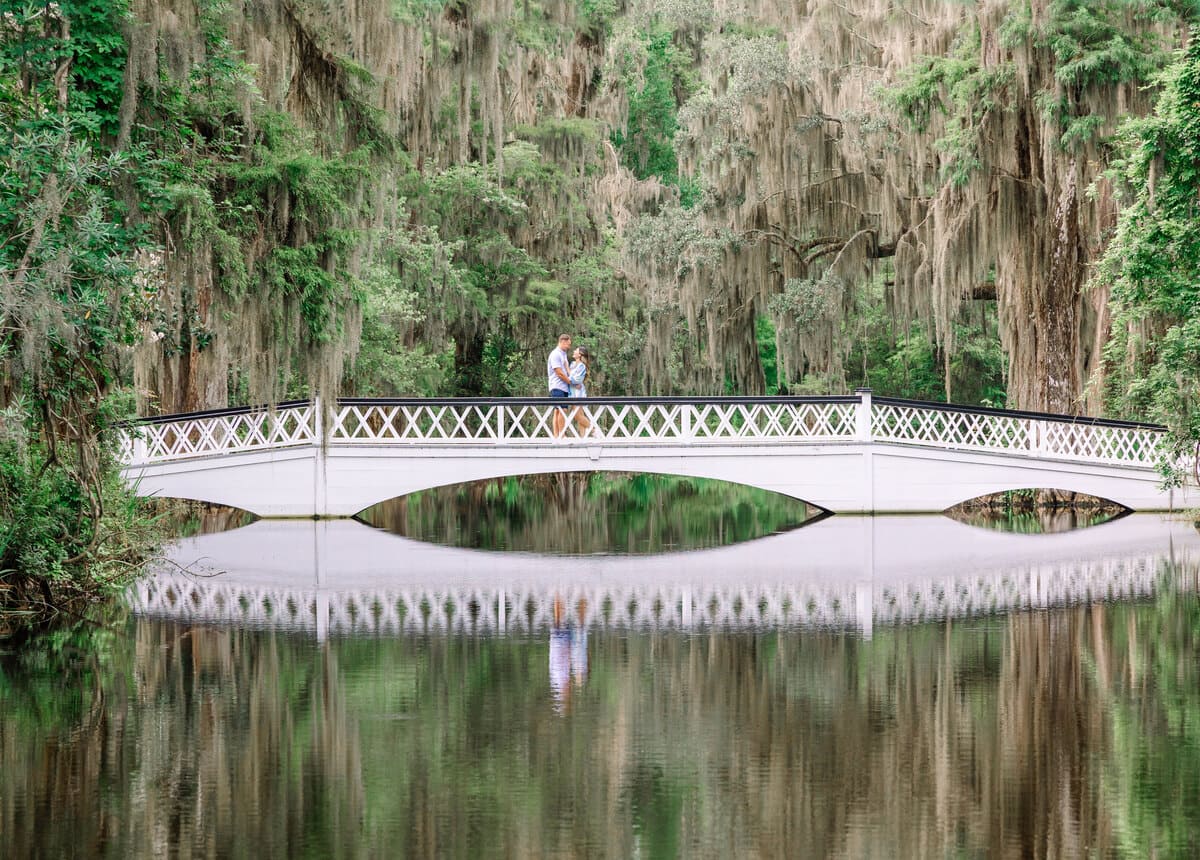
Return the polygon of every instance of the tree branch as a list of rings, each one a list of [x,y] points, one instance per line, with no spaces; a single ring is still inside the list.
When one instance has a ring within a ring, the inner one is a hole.
[[[993,281],[987,281],[976,284],[972,287],[967,298],[978,301],[993,301],[997,299],[997,284]],[[894,287],[897,283],[893,280],[887,280],[883,282],[885,287]]]

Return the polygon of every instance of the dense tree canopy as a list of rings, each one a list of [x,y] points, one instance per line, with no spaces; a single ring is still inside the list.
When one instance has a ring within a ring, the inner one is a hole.
[[[1112,290],[1113,328],[1106,355],[1112,366],[1108,390],[1115,409],[1125,415],[1150,418],[1167,424],[1173,431],[1176,454],[1185,456],[1194,473],[1200,460],[1200,307],[1200,29],[1193,29],[1188,46],[1161,75],[1162,92],[1151,115],[1126,122],[1117,140],[1119,156],[1112,171],[1125,192],[1124,209],[1096,279]]]

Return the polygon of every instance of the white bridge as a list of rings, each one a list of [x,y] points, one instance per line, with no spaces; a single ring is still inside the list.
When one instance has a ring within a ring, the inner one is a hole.
[[[318,402],[284,403],[275,408],[235,409],[148,419],[124,430],[121,442],[125,476],[141,493],[230,505],[266,517],[347,517],[386,499],[437,486],[505,476],[576,471],[656,473],[726,480],[777,492],[837,513],[937,513],[966,500],[1007,490],[1037,488],[1087,493],[1139,511],[1172,511],[1198,503],[1196,488],[1163,489],[1156,469],[1163,429],[1155,425],[876,398],[864,389],[851,396],[747,398],[590,398],[584,401],[537,399],[345,399],[325,411]]]

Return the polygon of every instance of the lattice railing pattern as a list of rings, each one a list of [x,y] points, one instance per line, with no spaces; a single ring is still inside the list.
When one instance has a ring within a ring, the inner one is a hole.
[[[144,424],[122,434],[121,445],[123,452],[128,452],[129,462],[140,463],[166,461],[203,456],[313,444],[318,438],[316,429],[315,410],[310,403],[301,406],[226,414],[204,415],[175,421]]]
[[[980,414],[907,406],[875,404],[872,413],[872,437],[881,441],[904,442],[943,447],[990,450],[1030,450],[1030,422],[1026,419],[990,414]]]
[[[126,598],[138,614],[187,621],[314,632],[320,613],[326,633],[368,635],[541,633],[564,621],[604,629],[771,629],[801,627],[854,628],[869,620],[875,624],[902,624],[1149,596],[1153,594],[1161,574],[1159,556],[1139,556],[1066,564],[1038,564],[956,578],[917,580],[897,585],[875,584],[822,587],[807,584],[785,585],[696,586],[680,585],[471,588],[419,587],[340,592],[248,587],[169,574],[139,581]]]
[[[929,408],[912,405],[897,405],[884,402],[873,404],[871,427],[873,440],[958,449],[1019,453],[1049,458],[1153,467],[1155,463],[1161,431],[1149,427],[1108,425],[1093,423],[1073,423],[1069,419],[1053,420],[991,412],[956,411],[944,408]]]
[[[563,407],[541,403],[499,401],[457,404],[435,401],[428,404],[415,403],[342,405],[336,412],[330,436],[332,443],[369,444],[404,442],[464,443],[493,442],[516,444],[551,440],[689,442],[742,440],[753,441],[828,441],[854,438],[856,402],[825,402],[765,401],[748,403],[608,402],[567,401]],[[556,425],[556,416],[562,416],[562,425]]]
[[[955,449],[1017,453],[1045,458],[1154,467],[1162,431],[1151,427],[929,406],[905,402],[872,401],[868,394],[859,398],[813,398],[721,399],[702,401],[601,399],[578,401],[503,400],[347,401],[330,414],[327,443],[334,446],[490,444],[509,446],[553,443],[594,445],[644,443],[679,444],[770,444],[880,441]],[[322,439],[314,405],[304,404],[275,409],[199,415],[140,425],[121,433],[120,452],[125,463],[139,464],[210,455],[320,443]]]
[[[1034,451],[1047,456],[1125,464],[1134,463],[1150,466],[1155,465],[1163,433],[1153,429],[1133,427],[1112,427],[1101,425],[1090,426],[1040,420],[1037,424],[1037,440]]]

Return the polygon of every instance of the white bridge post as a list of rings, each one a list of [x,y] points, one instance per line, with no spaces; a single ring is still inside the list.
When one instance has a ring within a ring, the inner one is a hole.
[[[312,417],[314,424],[313,440],[314,453],[313,515],[320,517],[328,515],[327,470],[325,439],[324,417],[321,398],[318,394],[312,400]]]
[[[1043,453],[1046,434],[1044,422],[1037,420],[1029,420],[1028,427],[1029,440],[1028,449],[1026,453],[1034,457],[1040,457]]]
[[[869,444],[873,440],[872,423],[872,393],[870,388],[858,388],[855,392],[859,397],[859,402],[856,406],[856,441],[863,443],[862,458],[862,483],[860,492],[859,505],[861,512],[873,514],[875,510],[874,475],[873,453]]]
[[[868,388],[858,388],[855,392],[860,398],[856,408],[856,438],[860,441],[868,442],[872,441],[872,390]]]

